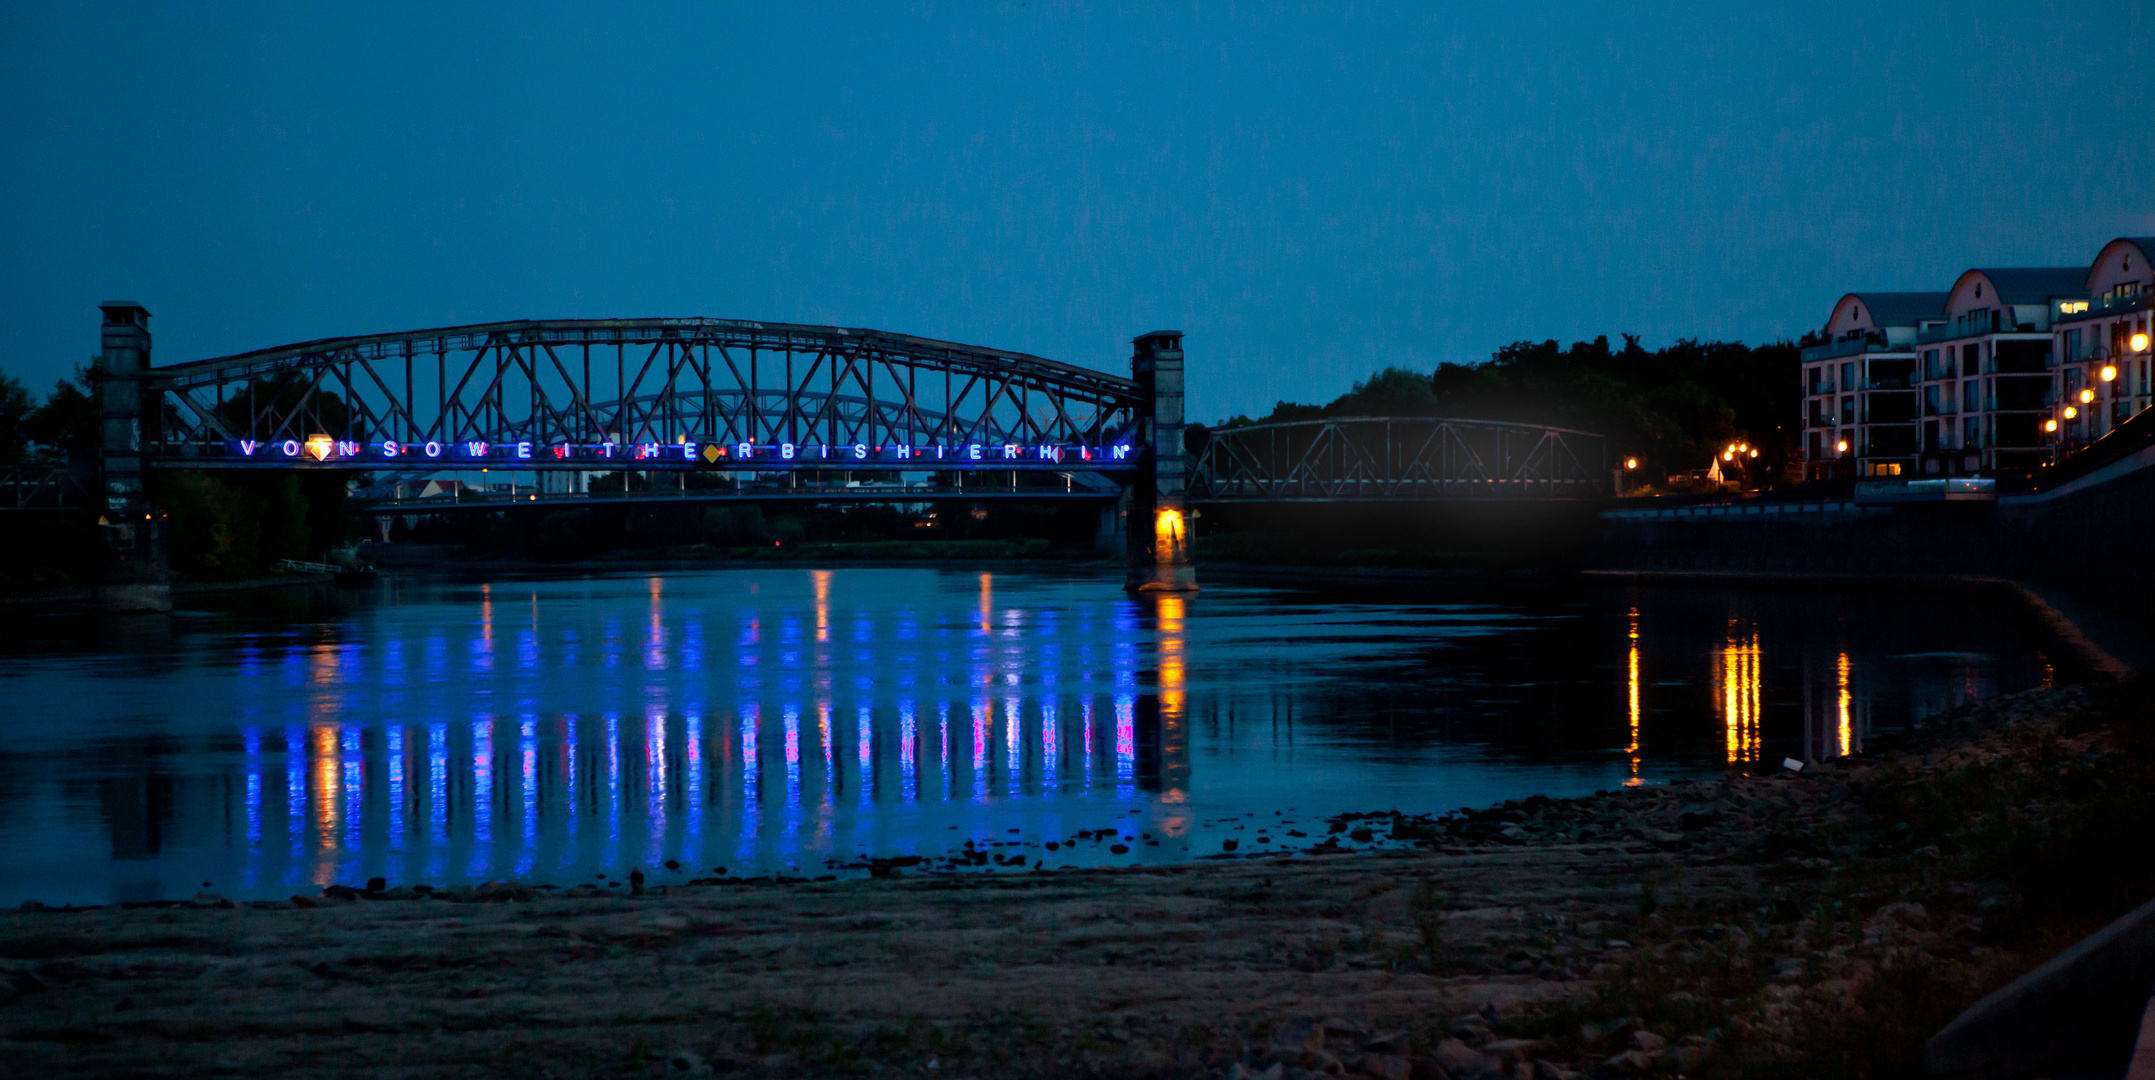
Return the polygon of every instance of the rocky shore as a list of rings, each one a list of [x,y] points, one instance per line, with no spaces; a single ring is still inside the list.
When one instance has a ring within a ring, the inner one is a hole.
[[[1130,1076],[1434,1078],[1620,1076],[1893,1076],[1914,1074],[1922,1040],[1964,1006],[2155,891],[2145,836],[2155,835],[2155,749],[2148,693],[2129,687],[2038,691],[1960,709],[1867,756],[1801,770],[1614,791],[1576,800],[1532,799],[1436,819],[1370,814],[1332,823],[1363,846],[1149,869],[956,874],[885,865],[875,878],[544,891],[506,884],[457,890],[334,888],[303,903],[237,904],[207,895],[174,907],[0,913],[0,1076]]]

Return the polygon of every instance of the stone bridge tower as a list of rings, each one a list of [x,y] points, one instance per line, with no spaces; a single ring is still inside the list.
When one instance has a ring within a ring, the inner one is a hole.
[[[103,540],[95,599],[99,610],[118,612],[168,611],[172,609],[164,540],[164,521],[148,498],[144,457],[147,447],[144,420],[152,408],[142,384],[150,362],[149,312],[139,304],[127,301],[110,301],[99,305],[103,313],[100,371],[101,428],[100,481],[104,500],[99,529]]]
[[[1142,421],[1152,455],[1131,486],[1127,531],[1128,592],[1197,592],[1193,554],[1193,515],[1187,503],[1188,459],[1184,443],[1184,356],[1180,331],[1157,331],[1135,338],[1131,369],[1152,408]]]

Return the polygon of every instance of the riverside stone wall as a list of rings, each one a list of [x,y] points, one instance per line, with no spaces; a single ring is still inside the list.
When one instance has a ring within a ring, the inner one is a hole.
[[[2009,497],[1993,503],[1914,503],[1817,512],[1688,519],[1600,519],[1598,536],[1584,562],[1597,569],[1676,573],[1836,574],[1876,577],[1990,576],[2016,579],[2056,589],[2144,628],[2155,627],[2155,570],[2143,569],[2143,554],[2155,536],[2155,468],[2140,468],[2088,486],[2051,496]]]

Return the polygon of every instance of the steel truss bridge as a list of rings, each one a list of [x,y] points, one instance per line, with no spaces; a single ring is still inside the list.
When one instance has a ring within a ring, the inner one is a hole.
[[[1354,502],[1593,498],[1608,492],[1602,437],[1558,428],[1460,419],[1353,417],[1216,429],[1182,455],[1180,335],[1139,338],[1141,355],[1156,345],[1174,350],[1172,390],[1155,388],[1150,361],[1135,361],[1129,378],[1020,353],[869,330],[717,319],[529,320],[320,340],[169,366],[148,366],[147,311],[118,301],[106,307],[104,475],[49,466],[0,475],[0,509],[94,505],[134,514],[143,469],[333,469],[367,474],[357,502],[373,511],[415,513],[563,501],[782,500],[914,502],[938,499],[1118,499],[1134,484],[1194,502]],[[591,479],[624,472],[636,477],[597,485]]]
[[[533,320],[316,341],[144,371],[144,464],[188,468],[343,468],[376,474],[362,500],[393,503],[443,472],[505,472],[508,480],[454,499],[428,499],[411,509],[513,501],[492,489],[515,489],[518,472],[577,474],[619,470],[714,475],[701,482],[660,476],[643,498],[663,497],[665,488],[699,498],[877,498],[911,495],[1112,497],[1150,454],[1149,400],[1135,380],[1019,353],[868,330],[696,318],[612,320]],[[578,483],[532,483],[514,501],[577,495]],[[965,481],[968,471],[1000,474],[1002,482]]]
[[[1251,425],[1210,430],[1190,476],[1190,499],[1200,503],[1255,502],[1400,502],[1434,500],[1592,499],[1610,494],[1603,436],[1563,429],[1505,422],[1436,418],[1348,417]]]

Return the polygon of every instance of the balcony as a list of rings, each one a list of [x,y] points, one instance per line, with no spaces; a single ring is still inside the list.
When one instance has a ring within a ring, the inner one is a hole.
[[[1919,331],[1915,345],[1922,346],[1951,341],[1958,341],[1998,335],[2024,335],[2048,340],[2050,332],[2046,330],[2037,330],[2032,323],[2011,324],[2000,322],[1995,325],[1985,322],[1955,322],[1945,326]]]
[[[1864,423],[1910,424],[1915,420],[1915,398],[1911,395],[1896,395],[1892,397],[1875,398],[1868,403],[1864,413]]]
[[[1800,351],[1800,361],[1807,363],[1865,354],[1911,354],[1913,346],[1905,344],[1890,344],[1880,338],[1855,338],[1806,347]]]
[[[2085,311],[2070,313],[2059,313],[2054,316],[2054,325],[2076,323],[2115,316],[2121,314],[2146,310],[2155,302],[2155,292],[2143,291],[2137,293],[2121,296],[2091,298]]]

